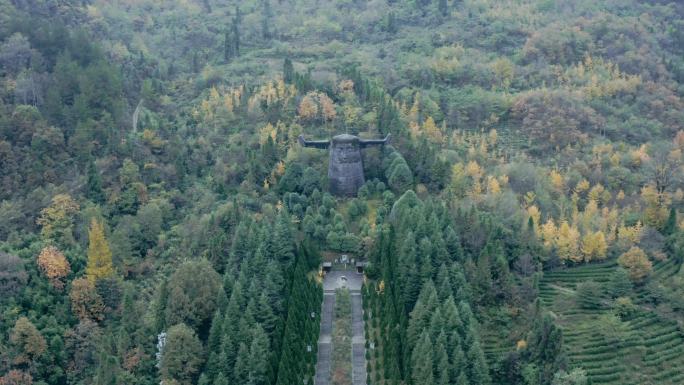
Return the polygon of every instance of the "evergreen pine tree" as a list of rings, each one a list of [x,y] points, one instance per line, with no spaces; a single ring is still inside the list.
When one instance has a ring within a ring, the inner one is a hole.
[[[491,380],[483,352],[478,341],[474,340],[472,344],[468,347],[468,351],[466,355],[469,366],[469,381],[476,384],[486,385],[491,383]]]
[[[258,323],[254,330],[252,341],[249,352],[249,367],[248,380],[247,384],[252,385],[264,385],[268,384],[269,356],[270,351],[268,338],[263,328]]]
[[[283,210],[277,217],[273,232],[273,251],[275,259],[281,263],[285,267],[289,266],[294,261],[294,238],[291,227],[289,215]]]
[[[465,372],[461,372],[458,377],[456,381],[456,385],[469,385],[470,383]]]
[[[229,385],[230,383],[228,379],[224,373],[222,372],[220,372],[217,376],[213,383],[213,385]]]
[[[444,330],[441,330],[435,341],[433,363],[434,361],[434,376],[436,385],[450,385],[450,366],[449,359],[446,347],[447,343],[447,338]]]
[[[493,252],[493,247],[490,241],[485,246],[477,259],[477,264],[474,289],[475,293],[475,297],[474,299],[476,304],[485,305],[491,304],[494,292],[493,289],[493,283],[491,265],[491,260]]]
[[[470,286],[466,280],[462,265],[456,261],[450,268],[450,280],[452,287],[452,291],[454,294],[454,300],[457,302],[466,301],[464,302],[469,302],[471,298],[471,291]]]
[[[448,7],[447,0],[438,0],[438,8],[441,15],[441,16],[446,17],[448,14]]]
[[[290,58],[285,58],[283,68],[283,79],[285,83],[290,84],[294,81],[294,74],[295,76],[293,64]]]
[[[398,27],[395,13],[392,11],[390,11],[387,17],[386,26],[387,33],[394,34],[398,31]]]
[[[115,357],[104,352],[101,352],[99,358],[97,367],[97,371],[93,380],[93,385],[117,385],[119,380],[117,380],[119,369],[119,365],[118,361]]]
[[[169,295],[168,286],[168,282],[166,278],[161,282],[158,294],[154,312],[155,318],[155,331],[160,334],[167,326],[165,322],[166,318],[165,313]]]
[[[240,384],[247,384],[249,376],[250,362],[249,363],[250,358],[249,349],[245,343],[240,343],[238,350],[237,357],[235,364],[233,375],[234,382]]]
[[[105,199],[104,193],[102,189],[102,181],[100,175],[94,162],[92,160],[88,165],[87,175],[86,192],[86,196],[91,200],[96,203],[104,203]]]
[[[535,320],[533,328],[528,337],[528,346],[527,350],[531,360],[538,367],[541,383],[549,383],[556,372],[561,369],[565,369],[566,363],[566,358],[562,351],[563,337],[562,330],[555,323],[550,314],[538,314]]]
[[[463,252],[461,244],[461,241],[453,227],[449,225],[446,229],[444,233],[444,239],[447,250],[450,256],[452,261],[457,261],[461,262],[463,258]]]
[[[430,318],[429,329],[429,334],[431,339],[434,340],[438,337],[439,333],[444,329],[444,319],[441,312],[440,307],[436,307],[432,313]]]
[[[236,284],[225,312],[223,323],[223,329],[221,345],[221,351],[219,359],[219,371],[223,371],[230,383],[234,381],[231,376],[233,374],[238,352],[239,342],[239,323],[242,312],[240,304],[242,293],[241,285]]]
[[[442,305],[442,311],[444,319],[444,329],[450,332],[456,332],[456,339],[448,338],[448,351],[450,352],[458,345],[460,345],[461,337],[461,332],[464,328],[463,322],[462,322],[456,305],[453,297],[449,297]]]
[[[268,298],[264,292],[262,292],[259,297],[256,303],[255,316],[256,321],[262,326],[267,335],[273,333],[277,324],[277,318],[274,314],[270,304]]]
[[[410,315],[410,320],[408,325],[407,334],[409,345],[414,347],[418,343],[418,339],[423,331],[427,329],[429,326],[432,315],[437,306],[437,297],[436,290],[432,281],[428,281],[424,286],[413,310]]]
[[[262,0],[262,34],[263,38],[268,40],[272,37],[271,34],[270,28],[269,26],[272,20],[272,16],[273,16],[271,7],[270,0]]]
[[[436,284],[438,295],[440,301],[444,301],[448,298],[453,295],[451,283],[449,277],[449,271],[444,263],[438,269],[436,280]]]
[[[205,374],[209,380],[216,378],[217,375],[220,368],[218,362],[221,352],[221,342],[223,330],[223,315],[220,310],[217,310],[214,315],[208,337],[207,342],[208,359],[205,368]]]
[[[240,8],[236,7],[235,15],[232,26],[232,51],[235,57],[240,57],[240,31],[241,15]]]
[[[414,384],[434,384],[433,367],[433,347],[427,331],[423,331],[419,339],[418,343],[413,350],[412,358],[411,360],[412,366],[411,370],[412,378]]]
[[[231,58],[233,55],[233,46],[232,33],[233,29],[231,25],[231,28],[224,31],[224,41],[223,54],[224,62],[228,62]]]
[[[677,229],[677,213],[675,207],[671,207],[670,209],[668,218],[664,226],[663,230],[663,234],[666,235],[672,235]]]
[[[450,377],[454,383],[460,384],[461,378],[465,379],[467,384],[467,362],[462,347],[458,342],[461,338],[455,330],[449,338],[449,348],[452,348],[448,353],[451,352],[450,361]],[[456,340],[457,342],[451,342]],[[451,345],[454,345],[453,349]]]

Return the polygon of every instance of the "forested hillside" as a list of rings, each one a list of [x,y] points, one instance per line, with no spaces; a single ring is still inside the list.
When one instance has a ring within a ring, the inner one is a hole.
[[[0,385],[143,385],[314,384],[324,294],[322,262],[339,262],[342,255],[366,262],[362,288],[367,385],[491,385],[680,384],[684,381],[684,111],[684,4],[673,0],[126,0],[0,0]],[[354,197],[334,196],[328,186],[328,151],[301,146],[298,136],[324,140],[345,132],[372,140],[391,134],[391,144],[362,150],[365,183]],[[348,294],[340,291],[333,343],[346,344]],[[333,351],[334,384],[349,384],[353,372],[343,365],[345,352]]]

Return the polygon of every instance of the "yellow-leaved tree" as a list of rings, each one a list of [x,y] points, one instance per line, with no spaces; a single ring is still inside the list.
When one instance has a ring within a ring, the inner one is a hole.
[[[488,175],[487,184],[487,192],[492,195],[497,195],[501,193],[501,188],[499,182],[496,178],[489,176]]]
[[[555,192],[560,193],[558,194],[563,194],[565,190],[565,181],[561,173],[556,170],[551,170],[549,177],[550,175],[551,184]]]
[[[107,241],[105,237],[103,224],[93,218],[91,222],[89,233],[88,262],[87,260],[86,275],[88,280],[93,283],[99,279],[109,277],[114,274],[114,270],[112,260],[112,254]]]
[[[549,218],[545,224],[541,228],[541,232],[542,240],[544,245],[547,249],[551,249],[555,245],[557,236],[558,234],[558,230],[552,218]]]
[[[573,262],[581,262],[583,258],[579,251],[579,240],[580,236],[579,232],[575,226],[571,226],[567,221],[563,221],[558,229],[556,241],[557,254],[562,261],[569,260]]]
[[[583,237],[581,250],[584,255],[585,262],[588,262],[596,260],[601,260],[606,258],[607,248],[607,244],[604,233],[601,230],[596,232],[587,234]]]
[[[305,120],[313,119],[317,116],[318,112],[318,106],[315,101],[312,95],[306,94],[302,99],[299,105],[298,109],[298,113],[301,118]]]
[[[73,228],[73,216],[78,212],[80,208],[77,202],[69,194],[58,194],[53,197],[50,205],[42,210],[40,216],[37,220],[37,224],[41,226],[41,234],[44,240],[59,242],[73,243],[72,226]]]
[[[428,137],[433,143],[441,144],[444,140],[443,134],[436,124],[434,120],[431,116],[428,116],[423,124],[422,130]]]

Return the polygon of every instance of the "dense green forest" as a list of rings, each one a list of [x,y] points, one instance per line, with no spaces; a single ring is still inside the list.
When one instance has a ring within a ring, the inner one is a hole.
[[[363,292],[367,385],[490,385],[684,384],[684,93],[684,3],[673,0],[122,0],[0,0],[0,385],[229,385],[313,384],[323,296],[321,263],[346,253],[366,263]],[[392,135],[391,145],[362,150],[366,182],[355,197],[334,197],[327,187],[328,152],[300,146],[297,137],[325,139],[343,132],[374,139]],[[334,324],[348,329],[342,309]]]

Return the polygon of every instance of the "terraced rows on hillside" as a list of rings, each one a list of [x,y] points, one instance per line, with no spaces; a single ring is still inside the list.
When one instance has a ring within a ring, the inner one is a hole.
[[[675,321],[663,318],[645,306],[640,305],[641,291],[634,300],[639,309],[632,315],[622,320],[608,317],[613,313],[609,308],[584,308],[577,301],[575,290],[578,283],[590,280],[597,282],[607,282],[615,266],[615,262],[589,265],[546,273],[540,284],[540,296],[543,306],[554,313],[564,332],[564,344],[571,366],[585,368],[592,384],[638,385],[647,384],[684,384],[684,333]],[[667,279],[677,271],[678,266],[672,261],[656,263],[651,279]]]

